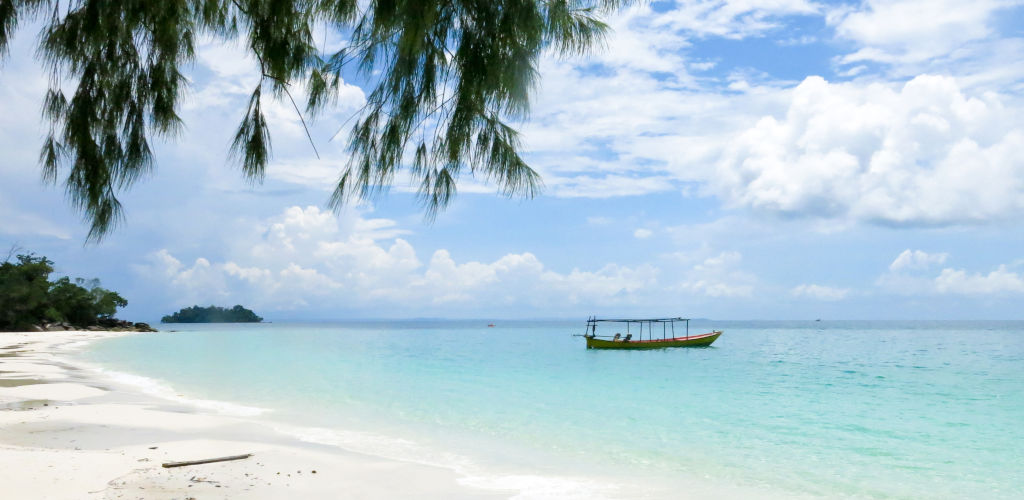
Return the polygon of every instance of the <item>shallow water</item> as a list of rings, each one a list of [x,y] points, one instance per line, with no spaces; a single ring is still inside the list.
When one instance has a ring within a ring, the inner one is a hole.
[[[582,322],[503,322],[491,329],[484,322],[411,321],[325,324],[163,325],[178,332],[117,338],[93,343],[80,355],[109,369],[152,378],[191,398],[269,409],[264,416],[304,439],[337,444],[367,452],[454,467],[479,486],[520,488],[540,496],[671,496],[681,488],[706,497],[749,495],[751,491],[778,496],[876,498],[1024,498],[1024,475],[1019,468],[1024,429],[1024,322],[693,322],[690,331],[726,330],[712,348],[644,351],[597,351],[584,349],[582,339],[569,336],[582,330]]]

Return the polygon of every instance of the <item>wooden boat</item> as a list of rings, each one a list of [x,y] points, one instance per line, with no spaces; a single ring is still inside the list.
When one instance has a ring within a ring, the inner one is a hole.
[[[587,320],[587,327],[583,335],[575,335],[585,337],[587,349],[648,349],[678,347],[708,347],[723,333],[719,330],[714,330],[708,333],[690,335],[689,330],[689,318],[625,319],[599,319],[592,317]],[[598,323],[616,323],[625,325],[625,337],[620,331],[613,336],[605,335],[598,335],[596,331]],[[677,336],[674,329],[676,321],[685,324],[684,336]],[[656,330],[657,325],[662,326],[661,335],[659,339]],[[637,339],[633,338],[631,327],[636,327]],[[643,338],[646,324],[647,339]]]

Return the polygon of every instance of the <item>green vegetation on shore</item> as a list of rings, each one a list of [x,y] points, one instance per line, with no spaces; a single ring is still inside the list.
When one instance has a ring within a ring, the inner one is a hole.
[[[56,325],[53,329],[100,327],[132,327],[133,325],[113,318],[117,308],[127,306],[127,300],[115,292],[100,287],[98,279],[88,280],[65,277],[50,281],[54,263],[45,257],[29,254],[17,255],[15,263],[9,258],[0,264],[0,330],[46,330],[51,324]]]
[[[201,307],[197,305],[190,307],[184,308],[174,314],[165,316],[161,320],[162,323],[223,323],[246,322],[261,322],[262,318],[257,315],[252,311],[240,305],[236,305],[229,309],[212,305],[208,307]]]

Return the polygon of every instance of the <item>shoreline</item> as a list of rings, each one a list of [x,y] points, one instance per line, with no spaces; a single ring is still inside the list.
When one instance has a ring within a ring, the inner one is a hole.
[[[68,350],[93,340],[139,334],[129,332],[65,331],[61,332],[0,332],[0,483],[11,498],[82,499],[123,498],[215,498],[274,499],[294,495],[302,499],[331,498],[510,498],[518,492],[476,488],[465,484],[454,470],[370,455],[335,447],[308,443],[275,429],[272,423],[242,416],[230,415],[149,394],[140,389],[113,383],[97,371],[67,359]],[[162,468],[161,463],[212,458],[253,453],[248,459],[175,468]]]

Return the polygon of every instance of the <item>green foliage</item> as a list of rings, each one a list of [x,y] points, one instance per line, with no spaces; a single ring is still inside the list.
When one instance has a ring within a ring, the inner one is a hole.
[[[190,307],[184,308],[174,314],[165,316],[161,320],[162,323],[220,323],[253,322],[261,322],[263,318],[259,317],[252,311],[240,305],[236,305],[229,309],[217,306],[201,307],[197,305]]]
[[[36,257],[32,255],[18,255],[16,264],[7,260],[0,265],[0,330],[12,330],[25,329],[44,319],[48,319],[50,283],[48,279],[53,270],[53,262],[43,257]]]
[[[249,180],[261,181],[272,152],[262,102],[266,94],[289,101],[299,110],[290,89],[303,82],[306,90],[305,112],[314,116],[337,98],[344,68],[354,65],[371,84],[366,104],[358,113],[349,137],[350,163],[342,173],[330,202],[337,208],[353,197],[366,198],[387,188],[402,167],[420,182],[419,193],[429,217],[447,205],[456,191],[456,182],[465,169],[494,181],[506,195],[534,196],[541,180],[520,155],[518,133],[506,121],[526,119],[530,93],[537,83],[537,59],[546,51],[567,55],[582,54],[601,42],[608,29],[599,17],[630,0],[373,0],[362,6],[353,0],[0,0],[0,55],[20,22],[44,18],[38,53],[53,73],[43,108],[51,126],[40,155],[45,178],[55,182],[66,169],[65,186],[70,199],[91,221],[90,239],[98,239],[112,229],[123,215],[116,195],[152,169],[150,135],[171,136],[182,127],[177,111],[188,83],[180,68],[194,59],[197,36],[241,41],[259,62],[260,77],[230,148]],[[347,46],[334,54],[321,53],[313,39],[314,27],[349,34]]]
[[[63,277],[54,282],[48,281],[53,269],[53,262],[45,258],[32,255],[17,255],[17,262],[6,261],[0,264],[0,330],[22,330],[44,322],[66,322],[80,327],[95,325],[101,320],[111,318],[116,312],[117,308],[127,306],[127,301],[118,294],[100,287],[98,280],[86,280]]]
[[[97,281],[87,282],[78,278],[74,283],[69,278],[65,277],[50,285],[50,302],[51,306],[47,314],[54,321],[64,321],[76,325],[89,325],[96,324],[98,320],[112,317],[116,312],[116,308],[127,306],[127,301],[117,293],[99,287]]]

